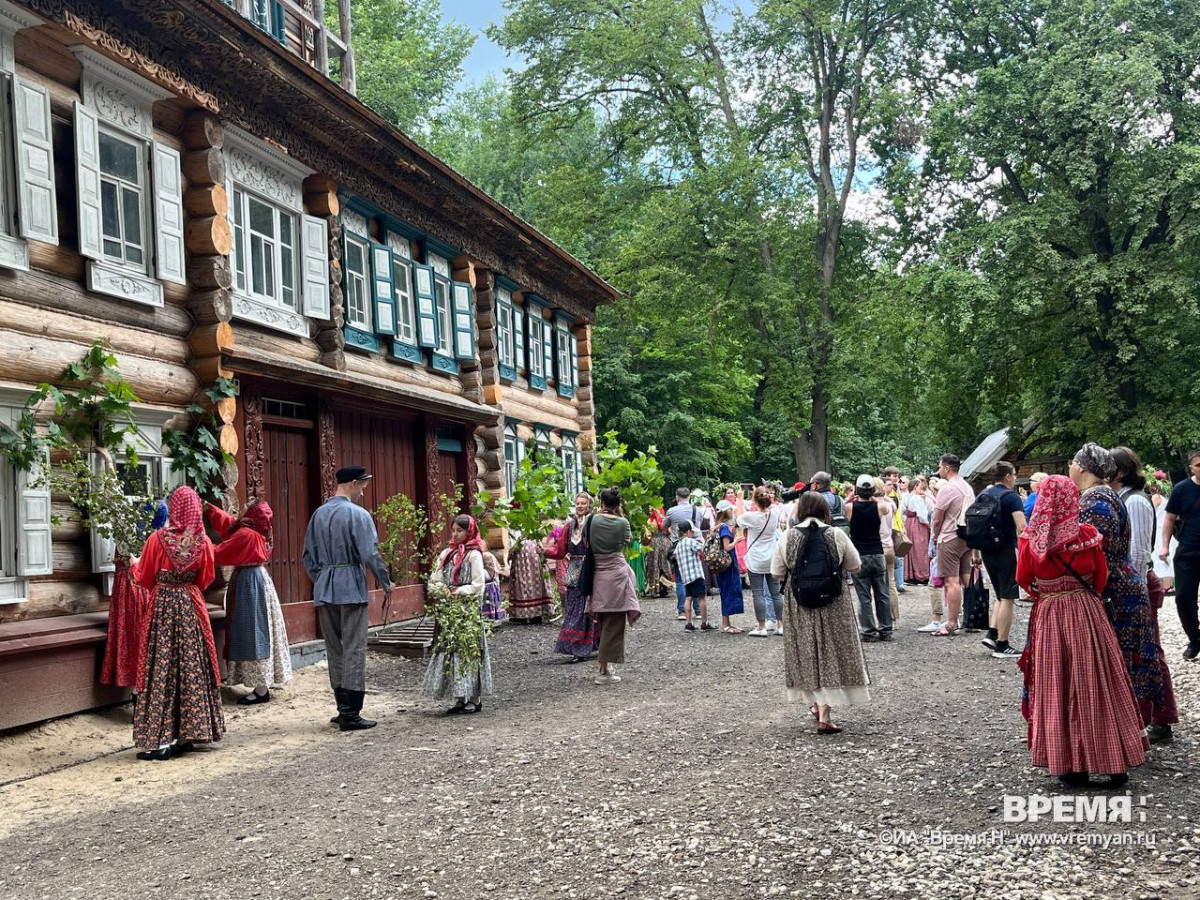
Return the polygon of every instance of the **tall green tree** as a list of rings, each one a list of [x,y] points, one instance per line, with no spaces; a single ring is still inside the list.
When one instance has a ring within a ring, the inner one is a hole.
[[[405,131],[416,132],[424,130],[435,113],[453,94],[463,76],[463,64],[476,39],[467,26],[442,20],[438,0],[351,0],[351,42],[355,55],[358,98]],[[326,3],[326,15],[331,29],[338,30],[336,3]]]
[[[1084,439],[1129,443],[1148,455],[1172,455],[1200,439],[1191,386],[1200,370],[1194,349],[1200,335],[1197,272],[1197,207],[1200,182],[1200,110],[1197,106],[1200,6],[1151,0],[944,0],[929,38],[940,51],[933,67],[917,74],[926,91],[914,101],[929,110],[920,147],[887,155],[901,223],[917,266],[910,272],[934,301],[944,337],[933,377],[968,398],[977,395],[982,415],[1034,414],[1065,449]]]

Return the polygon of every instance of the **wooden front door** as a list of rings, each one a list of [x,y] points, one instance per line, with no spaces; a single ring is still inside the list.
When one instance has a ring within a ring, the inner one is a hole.
[[[298,419],[291,421],[264,416],[263,434],[265,495],[274,513],[274,547],[268,569],[279,593],[290,643],[297,643],[318,638],[316,614],[312,602],[312,585],[303,567],[302,556],[307,523],[320,501],[315,489],[315,442],[312,422]]]

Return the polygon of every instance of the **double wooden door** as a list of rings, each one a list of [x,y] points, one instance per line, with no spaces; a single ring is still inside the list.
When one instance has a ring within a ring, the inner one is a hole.
[[[315,434],[312,422],[303,420],[287,421],[268,419],[263,424],[264,485],[266,497],[273,510],[274,546],[268,570],[279,592],[290,643],[297,643],[318,637],[315,609],[312,605],[312,585],[303,567],[302,556],[307,525],[312,513],[320,503],[316,474]]]

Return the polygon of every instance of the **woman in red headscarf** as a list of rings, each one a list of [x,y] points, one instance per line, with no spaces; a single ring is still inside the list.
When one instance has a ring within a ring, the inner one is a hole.
[[[273,512],[265,501],[259,500],[251,504],[239,519],[211,504],[205,506],[207,519],[221,539],[215,548],[216,566],[235,566],[226,594],[226,623],[224,657],[228,661],[227,680],[229,684],[242,684],[254,689],[238,701],[242,706],[268,702],[271,698],[269,687],[291,681],[291,663],[285,624],[277,592],[265,565],[272,552],[273,536],[272,528]]]
[[[1146,745],[1141,733],[1141,720],[1120,647],[1101,598],[1108,574],[1100,533],[1092,525],[1079,522],[1079,491],[1068,477],[1054,475],[1042,481],[1029,525],[1019,538],[1017,581],[1034,599],[1027,647],[1021,661],[1027,692],[1025,711],[1033,765],[1046,768],[1070,787],[1088,784],[1089,774],[1109,776],[1109,784],[1118,786],[1128,781],[1127,770],[1143,763]]]
[[[149,614],[138,666],[138,694],[132,731],[140,759],[164,760],[193,749],[192,742],[216,742],[224,733],[217,655],[207,609],[202,592],[214,578],[214,547],[204,532],[202,501],[193,489],[179,486],[168,499],[168,524],[151,535],[131,573],[136,582],[151,592]]]
[[[429,581],[443,583],[450,589],[451,597],[442,602],[467,604],[482,617],[482,601],[486,579],[483,555],[484,549],[476,519],[464,514],[453,519],[450,545],[441,552]],[[430,660],[422,692],[424,696],[436,699],[456,698],[456,705],[449,710],[450,714],[480,712],[483,707],[481,695],[492,692],[492,674],[486,632],[481,635],[480,651],[477,665],[466,665],[452,653],[437,651]]]

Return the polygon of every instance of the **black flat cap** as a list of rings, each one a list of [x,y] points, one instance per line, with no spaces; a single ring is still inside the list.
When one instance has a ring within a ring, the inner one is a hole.
[[[366,467],[358,465],[353,466],[349,466],[338,469],[336,473],[336,480],[338,484],[344,484],[356,481],[365,480],[372,478]]]

